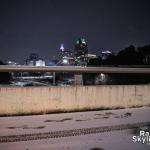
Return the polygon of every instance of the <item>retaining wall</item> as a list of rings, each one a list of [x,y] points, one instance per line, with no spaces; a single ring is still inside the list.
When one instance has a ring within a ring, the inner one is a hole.
[[[61,87],[6,87],[0,87],[0,115],[18,114],[43,113],[51,112],[56,111],[71,111],[75,110],[94,109],[116,108],[133,107],[139,106],[150,105],[150,85],[103,85],[99,86],[83,86]]]

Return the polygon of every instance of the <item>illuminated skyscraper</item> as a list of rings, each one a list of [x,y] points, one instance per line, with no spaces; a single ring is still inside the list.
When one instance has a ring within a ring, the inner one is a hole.
[[[84,56],[88,54],[88,49],[87,44],[84,38],[79,38],[76,42],[74,51],[75,55],[75,57],[77,57]]]
[[[76,64],[77,65],[84,66],[88,63],[87,62],[88,49],[86,41],[84,38],[80,38],[76,41],[75,46],[74,53]]]
[[[65,51],[64,46],[62,43],[59,50],[59,59],[62,59],[63,56]]]
[[[69,50],[67,50],[65,49],[63,44],[61,44],[59,51],[59,61],[58,65],[73,65],[74,64],[74,60],[72,52]]]
[[[65,45],[61,44],[60,49],[63,53],[64,50],[64,46]]]

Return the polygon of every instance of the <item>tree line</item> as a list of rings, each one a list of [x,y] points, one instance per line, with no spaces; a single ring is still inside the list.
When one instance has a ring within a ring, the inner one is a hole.
[[[106,59],[103,60],[101,56],[100,56],[97,58],[91,59],[87,65],[88,66],[98,66],[105,65],[109,66],[110,64],[110,66],[127,65],[150,65],[150,45],[147,45],[142,47],[134,48],[136,47],[132,45],[128,47],[120,51],[119,51],[117,55],[114,55],[113,53],[109,55]]]

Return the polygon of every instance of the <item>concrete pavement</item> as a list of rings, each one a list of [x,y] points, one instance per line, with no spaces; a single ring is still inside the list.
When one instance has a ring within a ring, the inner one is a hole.
[[[87,112],[65,113],[59,114],[51,114],[43,115],[29,116],[7,117],[0,117],[0,137],[3,136],[13,135],[30,134],[39,133],[68,130],[75,129],[90,128],[107,126],[114,125],[143,122],[150,122],[150,107],[142,107],[140,108],[125,109],[115,110],[93,111]],[[17,150],[34,150],[34,149],[38,150],[42,149],[46,150],[49,149],[70,149],[74,150],[76,149],[91,150],[95,148],[103,149],[107,150],[112,149],[118,150],[123,149],[123,150],[128,149],[133,149],[146,150],[150,148],[150,145],[138,143],[133,143],[132,136],[137,133],[133,132],[133,130],[129,129],[130,130],[115,131],[95,134],[91,134],[79,136],[48,139],[37,140],[27,141],[16,142],[4,143],[0,143],[0,150],[14,149]]]

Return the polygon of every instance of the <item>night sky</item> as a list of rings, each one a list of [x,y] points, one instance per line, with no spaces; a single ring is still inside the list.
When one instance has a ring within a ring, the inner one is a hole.
[[[80,37],[84,37],[86,39],[88,46],[90,52],[99,55],[102,50],[109,50],[116,52],[132,44],[136,46],[142,46],[150,43],[150,0],[0,0],[0,60],[10,60],[17,61],[22,63],[24,59],[28,57],[31,52],[39,53],[40,57],[44,58],[47,61],[51,59],[55,55],[56,57],[61,43],[64,43],[64,47],[67,49],[74,49],[74,45],[76,40]]]

